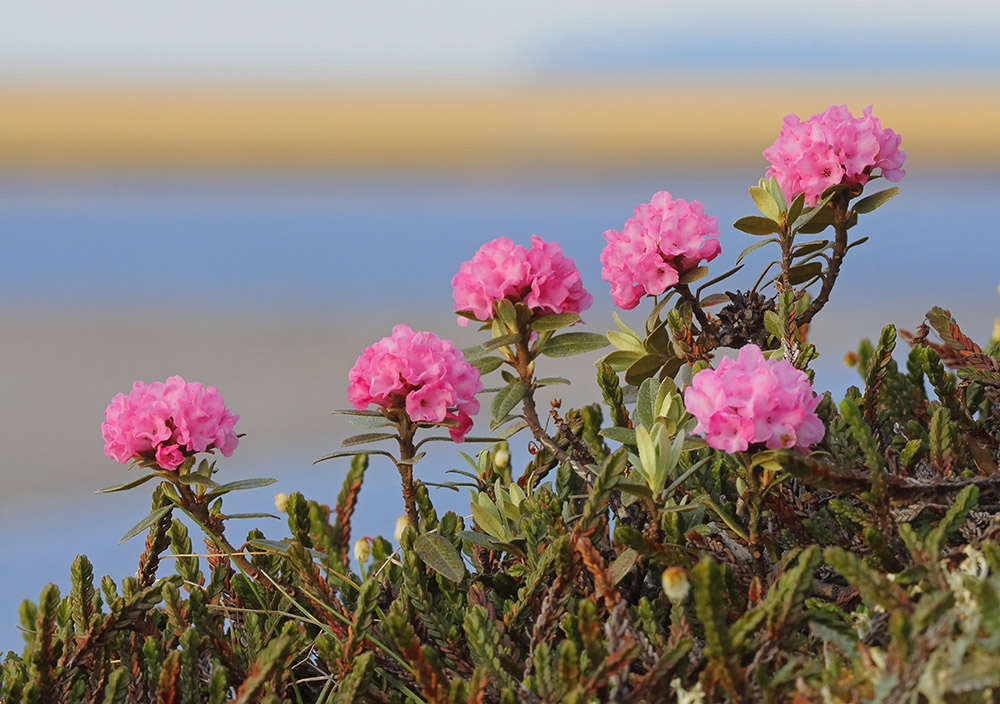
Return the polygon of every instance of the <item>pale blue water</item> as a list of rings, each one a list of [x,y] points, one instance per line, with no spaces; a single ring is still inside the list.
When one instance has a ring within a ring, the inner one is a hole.
[[[0,310],[29,312],[54,308],[148,310],[152,316],[202,309],[217,312],[252,309],[314,315],[318,321],[350,306],[399,319],[425,306],[450,309],[450,277],[484,240],[504,235],[525,243],[532,232],[558,242],[576,262],[597,303],[590,315],[602,330],[611,310],[598,261],[604,229],[620,227],[635,205],[662,188],[681,198],[701,200],[719,220],[724,253],[712,268],[723,272],[753,238],[731,230],[730,222],[754,211],[745,188],[756,180],[756,174],[693,175],[614,174],[605,179],[555,176],[467,178],[404,174],[393,178],[336,176],[118,177],[96,182],[48,181],[0,177]],[[1000,276],[992,208],[1000,183],[1000,171],[985,174],[906,177],[901,197],[863,220],[857,231],[873,239],[849,257],[826,316],[836,326],[863,319],[865,329],[844,329],[845,349],[901,311],[903,326],[915,327],[930,305],[941,304],[964,312],[965,330],[981,340],[1000,302],[995,293]],[[117,579],[133,573],[142,538],[118,548],[107,536],[121,534],[144,513],[145,497],[85,497],[72,506],[46,508],[44,514],[19,512],[14,521],[0,516],[5,577],[0,578],[0,650],[21,647],[15,628],[17,603],[51,581],[68,586],[68,566],[78,551],[88,552],[99,574],[110,573]],[[379,499],[399,490],[393,467],[374,465],[356,517],[356,536],[391,532],[397,505]],[[302,485],[278,487],[332,503],[345,469],[342,464],[302,475]],[[323,444],[242,469],[245,476],[267,475],[274,466],[304,467],[331,447]],[[842,390],[855,376],[841,367],[835,350],[818,368],[817,387]],[[749,257],[749,266],[727,285],[747,289],[768,257],[762,249]],[[231,510],[268,509],[270,493],[266,490],[233,498]],[[466,496],[437,491],[438,511],[464,509]],[[444,451],[439,467],[458,467],[462,461]],[[267,533],[280,538],[285,527],[275,524]]]

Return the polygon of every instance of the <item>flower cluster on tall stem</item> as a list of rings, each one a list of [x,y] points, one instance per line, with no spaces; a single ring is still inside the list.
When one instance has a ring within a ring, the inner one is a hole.
[[[432,332],[415,332],[406,325],[396,325],[391,334],[365,349],[349,373],[348,398],[355,409],[363,410],[374,404],[380,408],[382,415],[397,427],[400,456],[397,461],[397,468],[400,473],[407,515],[413,528],[417,526],[417,517],[412,463],[416,454],[414,435],[419,427],[447,426],[453,441],[461,442],[472,425],[472,416],[480,410],[476,394],[483,389],[478,370],[465,361],[463,354],[448,340],[443,340]]]

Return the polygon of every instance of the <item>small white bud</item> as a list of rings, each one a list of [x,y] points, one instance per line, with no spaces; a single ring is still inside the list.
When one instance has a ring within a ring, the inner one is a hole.
[[[362,564],[366,563],[370,557],[371,551],[371,541],[367,538],[361,538],[355,542],[353,550],[355,559]]]
[[[407,518],[405,515],[399,517],[396,522],[394,532],[394,538],[398,544],[406,528],[410,526]]]
[[[682,568],[676,567],[669,567],[662,573],[662,587],[665,594],[672,602],[679,603],[685,601],[690,591],[690,584],[686,572]]]
[[[284,493],[278,493],[274,499],[274,504],[277,510],[282,513],[286,512],[287,508],[288,499],[288,495]]]
[[[510,454],[508,450],[500,448],[494,453],[494,465],[498,468],[504,468],[508,466],[510,461]]]

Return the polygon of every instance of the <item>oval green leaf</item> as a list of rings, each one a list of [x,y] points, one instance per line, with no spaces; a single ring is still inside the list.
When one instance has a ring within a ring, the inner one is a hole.
[[[494,422],[499,421],[507,416],[510,411],[519,403],[526,393],[526,388],[521,381],[516,381],[498,391],[492,402],[491,409],[491,416]]]
[[[770,219],[758,216],[747,216],[737,220],[734,224],[735,228],[749,234],[757,236],[763,236],[778,233],[778,224]]]
[[[443,576],[453,582],[460,583],[466,574],[466,568],[459,553],[449,540],[436,533],[420,534],[414,540],[413,547],[424,563]]]
[[[574,333],[567,333],[551,338],[541,349],[542,354],[551,357],[566,357],[598,350],[608,346],[609,342],[605,336],[594,333],[578,332]]]
[[[546,316],[536,319],[531,325],[532,330],[539,332],[544,332],[557,330],[574,324],[580,320],[579,315],[574,313],[565,313]]]
[[[341,446],[345,447],[373,442],[396,438],[398,436],[394,433],[365,433],[349,437],[342,441]]]

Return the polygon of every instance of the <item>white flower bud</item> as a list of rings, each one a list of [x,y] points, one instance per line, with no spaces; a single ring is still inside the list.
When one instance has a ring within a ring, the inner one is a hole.
[[[409,528],[409,523],[407,517],[405,516],[401,516],[397,519],[394,531],[394,538],[397,543],[401,540],[403,533],[408,526]]]
[[[508,466],[510,461],[510,454],[508,450],[500,448],[494,454],[494,465],[498,468],[504,468]]]
[[[662,573],[662,588],[667,597],[673,602],[678,603],[683,602],[687,598],[690,591],[690,584],[686,572],[682,568],[676,567],[669,567]]]
[[[288,499],[288,495],[284,493],[278,493],[274,499],[274,504],[277,510],[282,513],[286,512],[287,508]]]
[[[355,542],[353,550],[355,559],[362,564],[366,563],[370,557],[371,551],[371,541],[367,538],[361,538]]]

